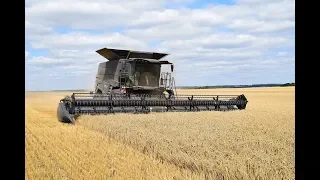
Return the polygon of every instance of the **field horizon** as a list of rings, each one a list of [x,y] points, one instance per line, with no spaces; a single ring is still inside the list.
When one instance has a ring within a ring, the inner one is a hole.
[[[56,111],[59,100],[67,95],[71,95],[71,91],[50,91],[34,92],[26,91],[26,117],[25,121],[26,141],[26,179],[294,179],[295,167],[294,161],[295,87],[256,87],[254,88],[226,88],[204,89],[177,89],[178,94],[220,95],[224,94],[245,95],[249,101],[246,110],[226,112],[207,111],[199,112],[176,112],[141,114],[136,115],[128,114],[103,115],[95,116],[82,115],[78,118],[75,125],[60,123],[56,117]]]
[[[178,86],[175,88],[180,89],[220,89],[225,89],[230,88],[228,89],[241,88],[261,88],[280,87],[289,87],[283,85],[290,84],[289,86],[295,86],[294,83],[269,83],[267,84],[260,84],[242,85],[225,85],[199,86]],[[68,89],[62,90],[64,89],[46,90],[27,90],[24,92],[70,92],[74,91],[81,92],[86,91],[90,92],[95,90],[90,88],[88,89]]]

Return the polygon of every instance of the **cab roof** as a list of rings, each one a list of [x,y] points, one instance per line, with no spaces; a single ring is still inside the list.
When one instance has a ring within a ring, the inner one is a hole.
[[[115,60],[124,59],[137,58],[146,59],[150,59],[159,60],[168,55],[169,54],[163,53],[150,52],[138,51],[127,50],[121,49],[117,49],[103,48],[96,51],[96,52],[102,56],[110,61]]]

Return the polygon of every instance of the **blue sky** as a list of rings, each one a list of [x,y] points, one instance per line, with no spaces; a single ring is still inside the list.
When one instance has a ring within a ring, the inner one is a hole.
[[[26,90],[81,89],[93,89],[98,64],[106,60],[94,51],[106,47],[169,53],[166,59],[172,61],[175,65],[176,85],[219,85],[242,84],[282,83],[295,82],[295,0],[212,0],[124,0],[120,3],[116,0],[97,0],[93,2],[88,0],[26,0],[25,63],[26,61]]]

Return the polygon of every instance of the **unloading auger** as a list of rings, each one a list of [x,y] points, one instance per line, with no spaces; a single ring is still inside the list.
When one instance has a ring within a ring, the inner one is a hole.
[[[142,113],[157,112],[180,111],[216,111],[239,110],[245,109],[248,101],[243,94],[239,95],[177,95],[174,78],[172,75],[174,71],[174,66],[171,62],[161,59],[169,54],[162,53],[146,52],[104,48],[96,51],[98,53],[110,61],[100,63],[99,65],[95,83],[95,91],[88,93],[75,93],[60,100],[57,111],[59,121],[69,123],[74,123],[76,117],[82,114],[90,114],[127,113]]]

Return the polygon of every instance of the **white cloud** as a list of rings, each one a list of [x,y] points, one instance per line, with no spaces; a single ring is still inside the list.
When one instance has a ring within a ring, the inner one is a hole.
[[[57,48],[70,49],[74,50],[76,48],[82,48],[91,47],[96,48],[100,47],[101,48],[107,45],[115,47],[124,48],[142,48],[146,46],[143,43],[137,40],[123,35],[119,33],[114,33],[98,35],[76,32],[78,33],[61,34],[57,34],[57,33],[46,36],[40,37],[31,42],[32,48]]]
[[[123,0],[120,2],[117,0],[99,0],[94,2],[86,0],[57,0],[53,1],[33,1],[29,2],[26,8],[26,18],[31,19],[37,23],[53,26],[67,26],[72,28],[87,29],[95,29],[112,27],[117,26],[122,26],[127,24],[138,18],[143,11],[163,8],[165,4],[169,2],[174,4],[178,4],[182,2],[190,2],[190,0],[185,1],[181,0],[161,1],[157,0]]]
[[[51,27],[49,27],[39,24],[30,23],[30,22],[26,20],[25,23],[25,33],[27,41],[29,39],[31,39],[37,37],[41,38],[42,37],[51,33],[53,33],[53,31]]]
[[[220,14],[216,13],[213,11],[211,11],[203,9],[187,9],[183,8],[185,9],[170,9],[146,12],[142,13],[139,17],[139,18],[135,20],[130,24],[132,25],[145,27],[146,26],[152,26],[156,25],[160,26],[167,25],[183,25],[185,24],[200,25],[200,24],[208,26],[209,25],[219,25],[224,24],[226,19]]]
[[[169,40],[186,39],[194,37],[199,36],[199,34],[204,35],[208,35],[212,32],[211,28],[207,27],[197,27],[187,23],[179,26],[175,25],[165,25],[161,26],[161,25],[148,28],[144,29],[131,29],[124,32],[127,35],[136,39],[138,39],[150,42],[150,41],[161,40]]]
[[[209,49],[224,48],[222,49],[242,48],[250,46],[254,46],[255,48],[260,47],[273,47],[278,44],[284,43],[287,41],[285,38],[279,37],[272,38],[268,37],[262,37],[245,34],[223,33],[216,33],[218,34],[214,34],[207,36],[199,36],[199,34],[197,38],[194,38],[186,40],[177,40],[171,41],[169,40],[162,43],[162,45],[169,48],[173,48],[175,47],[177,48],[186,47],[190,48],[195,47],[201,47]]]
[[[57,59],[40,56],[36,56],[38,57],[33,57],[25,63],[28,65],[45,66],[50,67],[58,65],[64,65],[68,64],[73,60],[71,59]]]
[[[280,52],[279,51],[278,56],[284,56],[288,54],[288,52]]]
[[[267,33],[280,31],[294,28],[295,24],[293,21],[275,21],[269,22],[265,21],[261,21],[246,19],[242,19],[244,20],[237,20],[233,21],[230,25],[227,25],[227,27],[235,29],[242,30],[248,32],[267,32]]]
[[[26,59],[29,54],[28,51],[25,51],[25,57]]]
[[[295,3],[295,0],[235,0],[239,3],[242,4],[246,4],[257,5],[260,6],[258,5],[263,5],[277,3]]]

